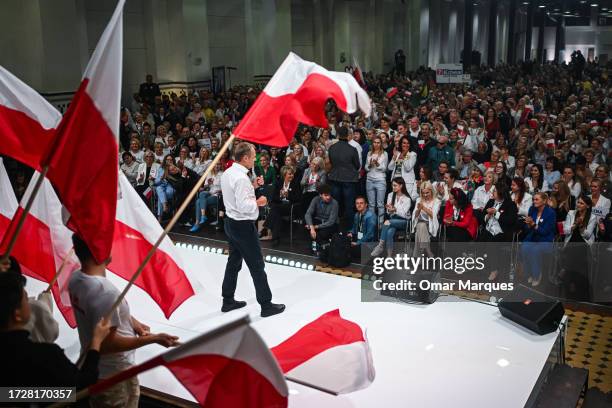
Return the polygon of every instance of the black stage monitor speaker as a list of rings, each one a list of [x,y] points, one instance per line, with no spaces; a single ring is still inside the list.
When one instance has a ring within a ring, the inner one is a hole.
[[[564,315],[564,309],[562,303],[557,300],[548,297],[521,285],[519,285],[509,296],[501,300],[498,304],[499,311],[503,316],[536,333],[542,335],[554,332],[558,327]]]

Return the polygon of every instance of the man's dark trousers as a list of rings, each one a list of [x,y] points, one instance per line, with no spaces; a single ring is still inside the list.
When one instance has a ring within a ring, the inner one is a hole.
[[[262,254],[255,221],[247,220],[239,221],[226,217],[224,224],[224,229],[228,240],[229,248],[229,254],[222,286],[222,295],[225,300],[232,300],[236,289],[238,274],[242,267],[242,261],[244,259],[250,271],[255,286],[257,302],[261,305],[266,305],[270,303],[272,299],[272,295],[269,287],[265,270],[265,265]]]
[[[343,229],[349,229],[351,228],[354,216],[354,205],[356,194],[356,182],[347,182],[331,181],[332,191],[332,197],[344,206],[343,219]]]

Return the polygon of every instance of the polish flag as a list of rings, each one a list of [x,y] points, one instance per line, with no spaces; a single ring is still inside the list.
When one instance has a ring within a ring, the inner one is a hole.
[[[111,254],[112,260],[106,269],[129,281],[163,231],[159,223],[129,182],[122,172],[119,176],[119,192],[112,250]],[[167,319],[185,300],[194,295],[194,289],[185,274],[181,260],[171,240],[166,236],[140,275],[135,281],[135,285],[146,291],[160,307]]]
[[[52,293],[58,308],[69,325],[74,328],[76,323],[68,294],[68,282],[72,273],[80,267],[78,260],[72,252],[72,232],[62,224],[62,206],[49,181],[44,180],[29,212],[26,217],[21,231],[18,237],[12,253],[20,264],[23,273],[38,280],[48,283],[52,281],[67,256],[63,269],[52,289]],[[35,172],[25,193],[20,207],[18,206],[3,165],[0,169],[0,186],[3,198],[0,211],[0,235],[4,236],[10,234],[16,226],[18,220],[40,174]],[[0,253],[4,253],[6,248],[1,246]]]
[[[386,94],[386,98],[390,99],[394,97],[399,91],[397,87],[390,87],[389,89],[388,87]]]
[[[234,135],[241,139],[270,146],[284,147],[293,138],[299,123],[324,128],[329,127],[324,108],[329,99],[333,99],[340,110],[353,114],[359,108],[369,116],[371,109],[370,98],[350,73],[330,71],[312,62],[305,61],[291,51],[234,131]]]
[[[117,198],[118,168],[118,139],[122,72],[123,12],[124,0],[119,0],[116,8],[91,57],[80,86],[60,124],[53,144],[50,148],[43,163],[49,166],[47,177],[54,185],[63,204],[71,215],[67,226],[82,237],[87,244],[97,262],[101,263],[109,257],[112,244]]]
[[[362,70],[361,69],[358,63],[356,58],[353,55],[353,75],[358,83],[358,84],[364,88],[365,88],[366,85]]]
[[[33,168],[40,170],[41,160],[54,139],[56,129],[62,117],[60,113],[39,94],[0,65],[0,154],[9,156]]]
[[[326,313],[302,328],[292,336],[271,350],[288,379],[294,379],[299,382],[313,385],[337,394],[344,394],[368,387],[374,381],[375,372],[369,344],[360,326],[353,322],[342,318],[338,309]]]
[[[191,394],[200,405],[212,408],[240,407],[263,408],[275,408],[288,407],[288,389],[282,373],[271,352],[258,334],[248,323],[248,317],[244,317],[212,331],[201,335],[186,343],[138,366],[129,369],[89,387],[89,394],[94,395],[114,385],[155,367],[165,366]]]

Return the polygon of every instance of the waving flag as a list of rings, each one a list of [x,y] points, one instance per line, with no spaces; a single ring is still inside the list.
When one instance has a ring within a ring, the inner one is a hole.
[[[68,226],[80,235],[88,245],[98,263],[102,263],[110,255],[113,238],[117,196],[118,170],[118,139],[122,72],[123,12],[124,0],[120,0],[90,59],[81,84],[59,126],[54,142],[48,151],[43,164],[48,165],[49,169],[47,176],[56,188],[61,201],[70,214]]]
[[[363,73],[358,63],[356,58],[353,55],[353,75],[355,79],[361,87],[365,88],[366,85]]]
[[[52,293],[59,309],[68,324],[72,327],[76,327],[76,322],[72,310],[67,290],[68,282],[72,272],[79,268],[79,262],[72,253],[72,232],[65,227],[62,222],[62,207],[48,179],[44,181],[25,219],[23,227],[13,250],[13,254],[20,264],[24,274],[44,282],[51,282],[65,259],[67,258],[62,272],[52,288]],[[4,166],[0,167],[0,187],[2,191],[3,203],[0,207],[0,236],[4,236],[15,227],[18,217],[31,194],[39,174],[35,172],[22,200],[22,206],[17,206],[14,194],[9,184]],[[5,248],[0,248],[0,253],[5,252]],[[11,217],[16,221],[11,224]]]
[[[369,386],[375,378],[375,371],[368,342],[360,326],[353,322],[342,318],[337,309],[324,314],[305,326],[289,338],[271,350],[288,379],[293,379],[329,390],[338,394],[349,393]]]
[[[160,366],[166,367],[191,394],[200,405],[212,408],[240,407],[245,408],[281,408],[287,406],[288,388],[278,365],[264,342],[248,323],[248,316],[208,333],[203,334],[184,344],[140,365],[134,367],[89,387],[89,393],[93,395],[149,369]]]
[[[0,66],[0,154],[9,156],[33,168],[40,170],[40,163],[45,153],[53,142],[56,128],[61,119],[61,114],[39,94],[8,71]]]
[[[287,146],[294,135],[299,123],[325,128],[328,124],[324,109],[328,99],[333,99],[341,111],[352,113],[359,108],[369,116],[371,109],[369,97],[350,73],[330,71],[312,62],[306,61],[293,53],[289,54],[234,131],[236,137],[256,143],[281,147]]]
[[[112,251],[112,261],[107,268],[120,277],[129,280],[163,231],[160,225],[122,172],[119,177],[120,193],[118,199]],[[141,274],[134,283],[148,293],[160,307],[167,318],[187,299],[195,294],[191,284],[187,278],[178,254],[170,239],[166,236]]]

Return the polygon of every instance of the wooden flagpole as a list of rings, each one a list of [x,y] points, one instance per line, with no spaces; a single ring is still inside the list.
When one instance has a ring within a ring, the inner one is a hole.
[[[9,240],[5,253],[0,257],[0,262],[8,260],[11,253],[16,243],[18,236],[22,229],[26,218],[39,191],[49,169],[49,165],[45,165],[39,175],[37,181],[19,218],[15,230],[11,236],[5,235],[2,240],[2,244],[4,244],[8,238]],[[15,221],[14,217],[11,223]]]
[[[68,260],[74,253],[74,246],[63,259],[61,264],[54,277],[50,283],[45,291],[47,293],[51,291],[53,286],[56,282],[63,270]]]
[[[225,152],[233,142],[236,135],[232,134],[221,148],[215,158],[211,163],[187,196],[166,227],[137,269],[130,280],[109,311],[106,315],[106,318],[110,318],[113,313],[123,300],[137,278],[139,277],[147,263],[148,263],[163,240],[167,236],[195,196],[201,186],[210,172],[217,164]]]

